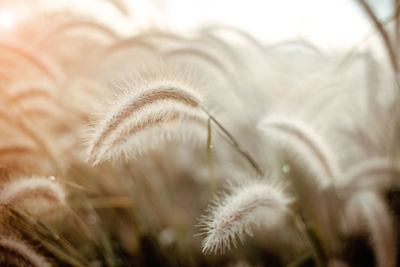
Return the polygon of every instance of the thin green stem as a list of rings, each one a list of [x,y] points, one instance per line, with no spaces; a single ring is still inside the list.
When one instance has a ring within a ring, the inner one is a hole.
[[[289,263],[289,264],[285,266],[288,267],[295,267],[300,266],[304,263],[313,256],[312,255],[310,252],[307,252],[305,253],[293,261]]]
[[[216,191],[216,186],[214,169],[213,158],[213,153],[212,148],[213,150],[212,139],[211,121],[210,117],[208,120],[207,127],[207,159],[209,172],[210,180],[210,186],[212,194],[215,195]]]
[[[245,158],[261,177],[262,176],[265,175],[256,162],[250,155],[250,154],[243,149],[238,142],[228,130],[224,127],[222,125],[219,121],[206,110],[203,108],[201,109],[208,115],[209,119],[215,123],[229,139],[231,145]]]
[[[322,247],[319,241],[317,236],[314,231],[310,226],[307,219],[306,219],[304,214],[300,208],[300,217],[303,223],[305,229],[307,240],[310,246],[312,253],[313,254],[316,261],[316,266],[321,267],[326,266],[326,257]]]

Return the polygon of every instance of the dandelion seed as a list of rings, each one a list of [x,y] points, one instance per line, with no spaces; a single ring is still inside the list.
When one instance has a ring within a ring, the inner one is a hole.
[[[236,247],[238,240],[243,241],[245,234],[252,235],[252,229],[257,226],[262,225],[269,227],[275,227],[281,224],[289,212],[288,206],[291,201],[279,188],[262,182],[253,182],[246,185],[238,187],[233,189],[230,195],[226,197],[221,203],[211,209],[211,214],[203,219],[200,225],[204,234],[206,236],[202,243],[203,252],[219,252],[223,253],[227,250],[231,249],[232,245]]]

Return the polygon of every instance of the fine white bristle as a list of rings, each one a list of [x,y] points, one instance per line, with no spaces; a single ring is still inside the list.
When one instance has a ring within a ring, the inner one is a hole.
[[[252,182],[245,185],[234,188],[231,193],[213,208],[210,215],[204,218],[200,225],[203,233],[206,236],[202,243],[203,252],[219,252],[223,253],[227,250],[231,249],[232,246],[236,246],[238,240],[243,241],[245,234],[252,235],[252,228],[261,225],[268,227],[273,227],[282,223],[289,211],[288,206],[291,201],[279,188],[264,182]]]

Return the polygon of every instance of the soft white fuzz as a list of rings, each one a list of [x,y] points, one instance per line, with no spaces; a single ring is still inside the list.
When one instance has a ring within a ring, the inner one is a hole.
[[[321,185],[326,185],[332,182],[338,175],[339,169],[334,158],[333,154],[320,136],[316,132],[301,121],[283,116],[273,116],[263,119],[259,124],[259,128],[268,136],[279,141],[303,157],[305,162],[309,163],[309,167],[319,174],[317,176]]]
[[[104,114],[100,114],[94,122],[91,130],[87,137],[88,142],[86,153],[87,159],[95,164],[105,160],[114,159],[124,156],[129,159],[150,149],[172,139],[185,141],[195,139],[194,136],[205,136],[207,117],[199,107],[204,97],[191,84],[176,80],[162,80],[148,81],[144,77],[142,82],[137,82],[124,90]]]
[[[50,209],[65,204],[66,200],[66,195],[62,186],[57,182],[53,176],[48,177],[40,176],[31,176],[29,177],[22,177],[14,179],[2,185],[0,191],[0,204],[6,206],[14,208],[22,208],[23,210],[36,215],[44,213]]]
[[[211,214],[203,218],[201,226],[204,235],[206,236],[202,244],[203,252],[219,252],[223,253],[231,248],[232,245],[236,246],[238,240],[243,241],[245,234],[252,235],[252,231],[253,227],[261,225],[272,228],[284,222],[285,218],[289,211],[288,206],[291,201],[282,191],[280,188],[264,182],[251,182],[245,185],[233,188],[231,194],[226,196],[220,203],[217,202],[215,206],[211,208]]]

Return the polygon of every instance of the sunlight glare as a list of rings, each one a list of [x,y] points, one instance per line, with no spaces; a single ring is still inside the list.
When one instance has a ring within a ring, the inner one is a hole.
[[[9,30],[15,27],[17,20],[15,13],[10,10],[1,10],[0,13],[0,28],[4,29]]]

